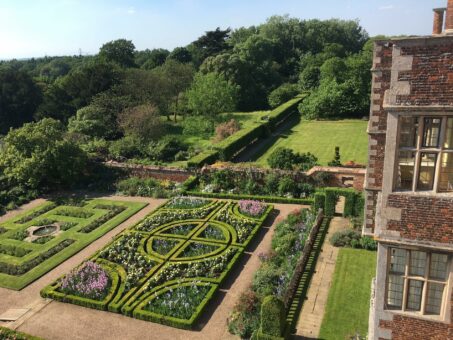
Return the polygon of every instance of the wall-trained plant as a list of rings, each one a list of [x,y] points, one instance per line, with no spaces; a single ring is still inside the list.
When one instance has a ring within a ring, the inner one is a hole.
[[[209,200],[191,197],[174,197],[136,225],[126,230],[86,262],[42,290],[41,296],[102,310],[106,310],[145,320],[180,328],[192,328],[219,287],[238,259],[272,210],[272,206],[257,202],[244,202],[240,204],[228,201]],[[89,279],[81,280],[74,280],[88,270],[90,274]],[[77,283],[68,285],[73,280]]]

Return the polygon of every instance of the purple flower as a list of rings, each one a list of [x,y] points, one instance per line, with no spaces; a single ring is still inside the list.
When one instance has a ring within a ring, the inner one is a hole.
[[[107,292],[110,282],[107,272],[99,265],[91,261],[88,261],[81,266],[70,272],[60,281],[61,285],[61,289],[63,293],[76,295],[99,300],[103,298]]]
[[[266,208],[266,205],[258,201],[254,200],[243,200],[239,201],[239,206],[240,212],[253,217],[257,217],[261,216],[264,212]]]

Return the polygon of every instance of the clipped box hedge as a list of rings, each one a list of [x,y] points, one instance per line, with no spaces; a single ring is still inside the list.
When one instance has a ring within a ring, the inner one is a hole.
[[[325,188],[321,191],[316,192],[314,196],[314,206],[318,211],[321,207],[324,211],[326,216],[334,216],[336,204],[340,196],[345,196],[345,203],[344,208],[343,217],[354,217],[359,216],[363,213],[364,205],[364,201],[363,194],[353,189],[347,188],[333,188]]]
[[[29,210],[13,218],[0,223],[0,229],[6,230],[0,236],[0,244],[6,246],[4,250],[0,249],[0,286],[11,289],[20,290],[84,248],[114,228],[145,207],[148,203],[117,201],[99,199],[87,200],[84,205],[79,207],[60,205],[54,202],[47,202],[37,208]],[[48,241],[42,244],[28,242],[22,237],[27,236],[27,229],[47,221],[44,225],[71,223],[75,224],[67,230],[63,230]],[[27,253],[22,257],[8,255],[5,250],[14,245],[16,250],[23,250]],[[119,207],[117,211],[109,210],[108,207]]]
[[[259,125],[244,129],[241,130],[222,141],[214,145],[214,150],[205,151],[189,159],[187,165],[190,168],[197,167],[199,168],[205,165],[214,163],[218,160],[226,161],[230,160],[243,149],[255,141],[265,137],[275,130],[279,123],[286,119],[290,115],[296,112],[298,105],[308,94],[301,94],[269,112],[268,119],[264,121]]]
[[[109,293],[101,302],[79,296],[63,294],[60,290],[60,278],[40,292],[42,296],[87,307],[115,312],[140,319],[159,323],[174,327],[188,329],[192,328],[202,314],[206,306],[229,274],[272,210],[272,206],[268,205],[262,215],[256,218],[246,217],[239,212],[237,203],[213,200],[194,208],[180,209],[173,208],[167,201],[142,221],[124,231],[109,244],[89,259],[99,264],[108,272],[112,282]],[[190,318],[178,318],[173,315],[162,315],[148,308],[150,301],[171,290],[191,285],[200,286],[209,286],[209,290],[198,305],[194,306],[194,311]],[[127,269],[121,263],[109,261],[109,257],[113,250],[114,260],[122,257],[117,257],[119,245],[126,245],[128,258],[135,258],[137,254],[146,258],[146,272],[126,291]],[[162,255],[154,249],[154,242],[161,239],[171,240],[171,249]],[[248,232],[239,240],[236,227],[228,222],[232,222],[231,218],[241,221],[240,228],[245,224]],[[200,244],[210,245],[206,249],[207,253],[185,253],[191,246]],[[223,238],[210,238],[204,233],[210,227],[222,232]],[[220,214],[229,218],[226,223],[218,218]],[[135,240],[135,249],[128,241]],[[188,226],[181,234],[181,226]]]
[[[268,203],[294,204],[307,205],[312,205],[314,202],[314,200],[310,198],[290,198],[274,196],[256,195],[237,194],[221,193],[208,193],[196,191],[187,191],[186,194],[193,196],[209,198],[229,199],[236,200],[256,200]]]

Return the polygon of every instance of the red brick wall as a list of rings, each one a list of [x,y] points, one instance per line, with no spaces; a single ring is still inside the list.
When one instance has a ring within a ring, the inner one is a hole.
[[[453,339],[453,324],[450,322],[449,324],[421,319],[422,318],[413,318],[395,314],[392,321],[380,320],[379,327],[392,330],[392,340],[428,340],[426,339],[435,340],[440,340]],[[451,299],[451,317],[453,314],[453,293]]]
[[[399,72],[399,81],[409,81],[411,89],[410,95],[397,96],[397,104],[402,105],[453,105],[453,63],[451,54],[453,53],[453,39],[450,39],[448,44],[443,40],[439,41],[439,44],[427,46],[403,47],[402,51],[402,55],[413,55],[413,63],[411,71]]]
[[[402,208],[401,221],[388,221],[387,229],[400,232],[401,236],[407,239],[420,240],[424,240],[442,243],[453,243],[453,198],[429,197],[392,194],[388,197],[387,207]]]

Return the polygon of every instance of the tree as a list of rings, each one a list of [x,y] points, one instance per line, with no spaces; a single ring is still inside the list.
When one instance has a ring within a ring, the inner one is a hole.
[[[276,89],[274,90],[269,94],[268,101],[271,108],[274,108],[284,103],[293,98],[299,93],[300,93],[299,88],[297,84],[284,83]]]
[[[214,73],[209,73],[205,75],[198,73],[195,76],[194,81],[190,89],[187,91],[188,105],[194,114],[213,117],[222,112],[233,112],[236,108],[238,87],[229,82],[221,75]]]
[[[181,63],[188,63],[192,61],[192,56],[188,49],[185,47],[177,47],[169,54],[168,59],[172,59],[177,61]]]
[[[2,68],[0,71],[0,134],[4,134],[11,128],[15,128],[19,127],[26,122],[32,121],[33,115],[42,99],[42,95],[41,91],[31,78],[25,72],[16,70],[11,68]]]
[[[65,122],[81,108],[88,105],[94,96],[109,89],[120,81],[120,73],[115,65],[98,61],[93,61],[73,70],[66,76],[58,79],[44,94],[44,99],[42,104],[38,109],[36,115],[37,120],[48,116]]]
[[[164,49],[153,49],[146,54],[146,60],[145,58],[143,62],[138,62],[137,60],[137,64],[141,66],[140,67],[144,69],[149,70],[153,69],[164,64],[166,60],[170,53],[168,50]]]
[[[135,47],[132,41],[124,39],[119,39],[104,44],[100,49],[99,53],[99,57],[103,60],[107,62],[112,62],[117,64],[122,67],[134,67],[135,65],[134,55]]]
[[[138,138],[143,141],[147,142],[158,139],[163,133],[163,127],[157,108],[149,103],[142,105],[127,109],[120,114],[119,119],[119,124],[126,135]]]
[[[110,138],[116,134],[117,127],[116,126],[116,117],[102,107],[92,104],[78,110],[75,116],[69,118],[68,129],[70,132],[74,132],[86,135],[91,137],[104,138]]]
[[[182,98],[183,92],[189,88],[193,80],[194,75],[195,71],[191,64],[184,64],[179,62],[175,60],[169,59],[162,66],[158,67],[153,70],[154,73],[159,75],[168,81],[169,85],[167,88],[168,92],[167,95],[172,98],[172,105],[170,105],[170,110],[172,110],[174,114],[174,120],[176,123],[176,115],[180,112],[179,108]]]
[[[0,157],[0,168],[11,185],[23,185],[31,189],[56,188],[68,187],[75,183],[83,176],[87,163],[87,156],[74,142],[69,140],[63,124],[53,119],[47,118],[35,123],[26,123],[23,127],[12,130],[6,135]]]
[[[201,64],[207,57],[216,55],[230,48],[230,47],[227,43],[231,30],[228,27],[226,30],[222,30],[218,27],[213,31],[208,31],[191,44],[194,46],[192,55],[197,59],[197,64]]]

